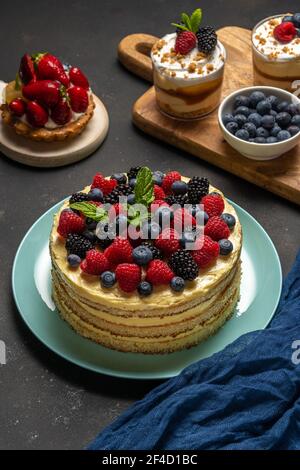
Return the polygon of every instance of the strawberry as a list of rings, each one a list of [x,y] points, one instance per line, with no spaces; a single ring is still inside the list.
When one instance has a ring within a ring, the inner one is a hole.
[[[82,271],[83,271],[88,274],[93,275],[99,275],[106,271],[110,269],[110,264],[104,254],[99,251],[95,249],[91,249],[86,253],[86,257],[84,261],[80,264]]]
[[[22,58],[20,63],[19,74],[23,84],[27,84],[32,81],[36,80],[36,75],[33,62],[32,59],[29,54],[25,54]]]
[[[81,87],[87,90],[90,88],[89,83],[86,77],[80,69],[76,67],[71,67],[70,71],[69,72],[69,77],[73,85]]]
[[[168,195],[172,192],[171,186],[175,181],[179,181],[181,180],[181,176],[179,172],[175,171],[170,171],[172,172],[167,173],[164,178],[162,183],[162,187],[165,193]]]
[[[199,240],[201,245],[200,249],[192,251],[191,250],[191,254],[194,260],[200,268],[204,268],[211,264],[211,263],[215,261],[218,256],[220,251],[219,244],[215,241],[213,241],[209,236],[205,235]]]
[[[165,284],[169,284],[169,283],[174,276],[173,272],[167,264],[163,261],[157,259],[150,261],[146,275],[146,280],[152,284],[155,285]]]
[[[225,221],[218,216],[212,216],[208,221],[204,228],[204,234],[210,236],[213,240],[217,241],[223,239],[227,239],[230,235],[230,231]]]
[[[85,228],[85,224],[84,217],[77,214],[70,209],[66,209],[61,212],[58,226],[57,231],[62,237],[66,237],[70,233],[82,233]]]
[[[84,88],[78,86],[75,86],[68,88],[68,93],[72,110],[77,113],[83,113],[87,110],[89,101],[88,93],[87,92]]]
[[[11,112],[13,114],[18,117],[19,117],[23,116],[26,110],[26,105],[25,101],[21,98],[16,98],[18,99],[15,99],[9,103],[9,109]]]
[[[166,196],[164,190],[159,186],[155,184],[154,185],[154,194],[155,200],[163,200]]]
[[[117,186],[117,181],[113,179],[105,179],[103,175],[101,173],[97,173],[94,177],[91,187],[91,189],[97,188],[101,190],[102,191],[104,196],[110,194],[113,189]]]
[[[132,253],[133,249],[128,239],[121,237],[116,237],[113,242],[109,247],[105,249],[104,253],[107,258],[112,264],[117,265],[121,263],[132,263]]]
[[[49,80],[38,80],[23,86],[22,91],[23,96],[29,100],[36,100],[41,104],[45,106],[50,108],[56,106],[60,99],[60,84],[57,82]]]
[[[196,47],[197,42],[197,38],[195,34],[191,31],[181,31],[177,36],[175,44],[175,52],[178,54],[186,55],[187,54],[193,49]]]
[[[221,195],[213,194],[208,194],[201,199],[201,202],[204,206],[204,210],[209,216],[210,217],[214,216],[218,216],[222,214],[224,210],[225,204],[224,206],[224,201]]]
[[[60,100],[57,104],[51,111],[51,117],[54,122],[59,125],[64,125],[68,123],[71,119],[72,114],[70,106],[67,100],[65,99],[60,99]]]
[[[39,128],[40,127],[44,127],[48,120],[48,113],[45,109],[45,108],[35,101],[30,101],[27,103],[26,116],[27,120],[29,124],[33,127]]]
[[[66,73],[62,64],[59,59],[54,56],[50,54],[46,53],[47,54],[37,54],[34,58],[35,63],[37,67],[38,78],[43,79],[56,80],[63,84],[65,87],[69,87],[70,81]]]
[[[165,228],[162,232],[155,240],[154,245],[159,249],[166,255],[170,255],[176,251],[180,248],[179,236],[178,234],[174,229],[170,228]]]
[[[285,44],[290,42],[295,38],[297,34],[297,30],[292,22],[283,22],[275,27],[273,33],[274,36],[276,40],[280,42]]]
[[[119,284],[120,289],[128,293],[132,292],[136,290],[141,280],[141,269],[138,265],[131,263],[122,263],[117,266],[116,271],[116,278]]]

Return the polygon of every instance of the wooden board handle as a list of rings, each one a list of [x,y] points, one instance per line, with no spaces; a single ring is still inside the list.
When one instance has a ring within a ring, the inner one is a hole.
[[[142,78],[152,83],[153,79],[152,64],[150,56],[151,50],[154,44],[159,38],[146,34],[131,34],[122,39],[118,47],[118,56],[120,61],[128,70]]]

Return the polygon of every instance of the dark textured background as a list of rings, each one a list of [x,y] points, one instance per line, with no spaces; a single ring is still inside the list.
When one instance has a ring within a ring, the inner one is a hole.
[[[15,164],[1,156],[0,161],[0,225],[1,229],[0,262],[0,338],[6,342],[8,353],[8,363],[0,368],[0,449],[58,449],[70,449],[81,448],[89,442],[99,430],[108,424],[134,401],[140,398],[157,383],[116,379],[94,374],[67,363],[49,351],[36,340],[20,320],[11,295],[11,267],[16,250],[27,229],[47,209],[67,195],[83,187],[98,169],[108,174],[116,171],[124,171],[132,165],[145,164],[161,170],[177,169],[185,175],[204,174],[227,195],[251,213],[267,230],[278,249],[284,273],[289,270],[299,245],[300,221],[297,207],[261,189],[191,156],[148,137],[135,129],[131,122],[131,107],[135,100],[148,88],[148,84],[130,74],[119,65],[116,58],[117,43],[124,36],[138,31],[161,36],[170,29],[169,25],[183,9],[189,12],[200,5],[203,9],[205,21],[216,26],[237,25],[251,28],[259,19],[274,14],[297,9],[297,1],[257,0],[247,1],[233,0],[196,1],[162,0],[81,0],[23,1],[15,0],[1,4],[0,53],[0,78],[6,81],[14,79],[20,57],[26,51],[50,51],[68,62],[82,67],[90,79],[94,91],[105,103],[110,115],[110,132],[104,145],[91,157],[75,165],[57,169],[39,170]]]

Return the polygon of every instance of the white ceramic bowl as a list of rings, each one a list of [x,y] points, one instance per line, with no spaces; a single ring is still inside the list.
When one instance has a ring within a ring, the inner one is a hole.
[[[218,115],[219,125],[226,141],[236,150],[243,155],[254,160],[270,160],[276,158],[292,149],[300,141],[300,132],[288,139],[284,141],[271,144],[262,144],[245,141],[236,137],[228,131],[223,123],[222,118],[226,113],[233,113],[233,106],[235,97],[242,94],[248,96],[254,91],[261,91],[267,95],[276,95],[281,101],[285,101],[300,105],[300,99],[291,93],[285,90],[273,87],[265,86],[253,86],[240,89],[232,93],[223,100],[219,108]]]

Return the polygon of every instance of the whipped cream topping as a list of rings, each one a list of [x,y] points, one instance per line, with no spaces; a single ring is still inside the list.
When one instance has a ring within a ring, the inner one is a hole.
[[[272,60],[291,60],[300,57],[300,38],[296,37],[290,42],[286,44],[281,43],[275,38],[273,33],[276,26],[280,24],[285,15],[280,15],[268,18],[259,23],[253,30],[252,37],[253,44],[258,51]]]
[[[226,57],[226,52],[224,47],[219,40],[212,54],[206,55],[200,52],[197,47],[191,50],[188,54],[184,55],[176,54],[174,50],[177,33],[172,33],[166,35],[155,44],[151,52],[151,56],[154,66],[160,73],[165,74],[174,79],[199,79],[201,77],[207,77],[223,67]]]

